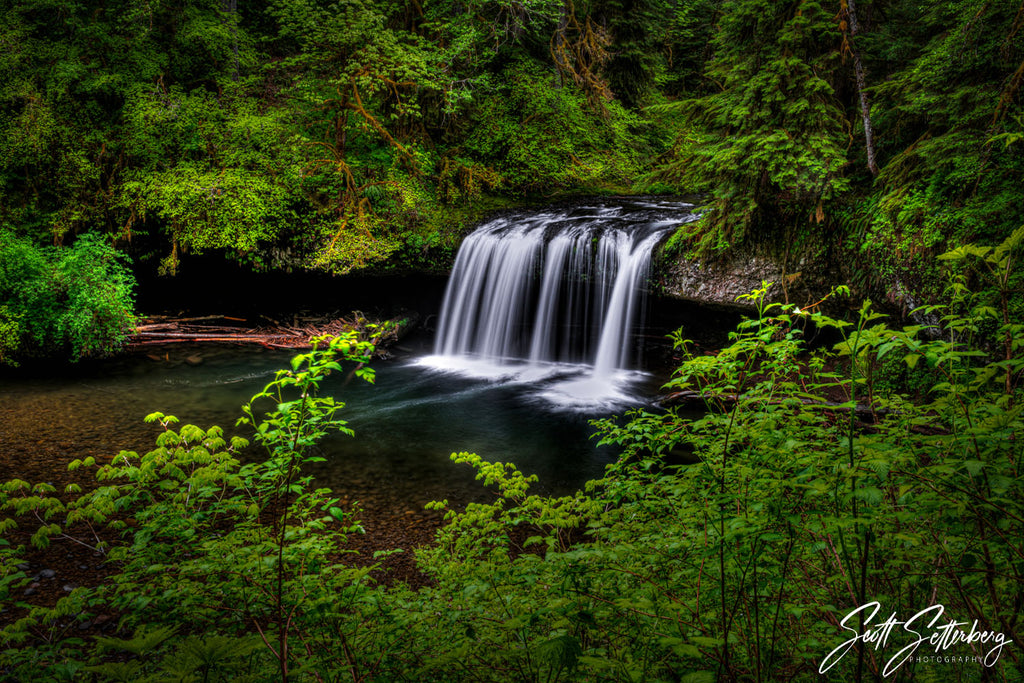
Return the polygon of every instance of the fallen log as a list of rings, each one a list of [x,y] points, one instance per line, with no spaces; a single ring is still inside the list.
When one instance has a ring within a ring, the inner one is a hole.
[[[246,318],[241,318],[222,315],[212,315],[184,318],[177,318],[170,316],[155,315],[151,316],[146,316],[144,320],[161,321],[167,320],[170,323],[200,322],[215,320],[229,320],[239,322],[246,322]]]
[[[294,344],[280,344],[257,338],[220,338],[214,339],[201,340],[207,342],[222,343],[255,344],[268,348],[279,349],[295,349],[308,348],[308,345]],[[196,340],[188,339],[153,339],[151,340],[137,341],[129,343],[129,348],[137,348],[151,346],[160,346],[180,343],[185,344],[192,343],[196,343]]]
[[[177,323],[157,323],[137,326],[133,330],[134,334],[165,331],[168,332],[188,332],[192,331],[221,332],[233,333],[249,329],[236,326],[206,325],[180,325]]]
[[[314,320],[325,320],[324,324],[310,325],[304,318],[302,327],[288,326],[272,321],[273,326],[252,329],[220,325],[202,325],[180,324],[185,321],[201,322],[205,320],[221,319],[243,321],[242,319],[219,316],[173,320],[141,325],[135,328],[129,339],[128,347],[136,347],[175,343],[211,343],[258,344],[267,348],[282,349],[303,349],[311,347],[311,338],[327,335],[339,335],[352,331],[358,333],[361,338],[372,338],[378,346],[379,355],[387,355],[384,346],[398,337],[399,333],[406,333],[416,322],[408,317],[400,320],[387,321],[372,333],[367,326],[369,322],[360,312],[352,313],[352,320],[319,318]],[[270,321],[266,316],[259,316]]]
[[[210,341],[220,339],[240,339],[285,336],[278,333],[272,334],[254,334],[250,332],[236,334],[180,332],[150,331],[137,332],[134,336],[141,337],[149,337],[175,339],[198,340],[203,340]]]

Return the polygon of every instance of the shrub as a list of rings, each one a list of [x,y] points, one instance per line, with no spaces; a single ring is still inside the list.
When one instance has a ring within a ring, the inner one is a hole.
[[[124,345],[133,320],[132,290],[135,282],[121,254],[94,235],[83,235],[70,247],[40,248],[8,231],[1,231],[0,236],[0,362],[12,363],[16,358],[43,357],[64,357],[74,361],[84,358],[108,356]]]
[[[75,591],[53,608],[33,608],[0,636],[32,647],[6,653],[21,664],[14,674],[55,673],[57,661],[120,680],[212,674],[232,680],[629,681],[791,680],[887,678],[931,680],[936,657],[944,680],[1020,680],[1019,609],[1024,599],[1024,460],[1023,328],[1011,315],[1011,258],[1024,240],[1023,228],[996,248],[967,246],[945,254],[944,261],[980,266],[984,292],[973,291],[955,276],[950,306],[932,309],[943,334],[926,336],[922,327],[891,328],[866,302],[850,322],[764,301],[767,286],[749,296],[759,315],[742,323],[717,355],[688,354],[667,388],[702,404],[705,411],[642,411],[595,422],[603,442],[618,444],[623,453],[588,490],[561,499],[529,494],[530,478],[511,466],[457,453],[497,495],[492,502],[448,510],[436,542],[417,557],[434,584],[419,590],[371,585],[367,571],[338,560],[358,524],[329,491],[315,490],[300,468],[315,458],[315,443],[329,430],[349,432],[333,399],[318,395],[339,351],[362,372],[369,348],[348,336],[298,357],[254,399],[274,406],[263,418],[247,405],[244,417],[269,455],[265,463],[241,465],[219,429],[171,428],[173,418],[152,415],[166,429],[146,456],[123,452],[99,471],[102,487],[66,505],[49,486],[13,481],[0,486],[0,508],[12,516],[0,523],[0,597],[12,596],[28,579],[19,568],[23,549],[5,543],[19,523],[36,547],[108,523],[126,534],[109,555],[123,564],[105,587]],[[132,637],[101,639],[94,646],[67,636],[69,620],[99,607],[117,607]],[[931,379],[923,403],[914,403],[878,381],[890,357]],[[804,340],[809,321],[841,338],[830,350]],[[983,330],[996,325],[998,345]],[[106,649],[128,652],[110,661]]]

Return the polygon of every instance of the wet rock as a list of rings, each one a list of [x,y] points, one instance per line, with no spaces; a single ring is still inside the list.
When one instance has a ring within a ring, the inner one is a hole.
[[[62,588],[64,592],[70,593],[79,586],[73,583],[67,583],[69,584],[65,584]]]
[[[840,281],[822,252],[812,250],[800,257],[788,259],[779,255],[751,250],[738,250],[721,259],[692,260],[679,256],[669,256],[659,249],[652,263],[652,278],[661,294],[671,297],[712,305],[750,307],[750,302],[737,302],[737,298],[761,287],[763,281],[771,283],[767,295],[768,301],[801,303],[819,300],[830,291],[831,283]]]
[[[43,569],[37,574],[37,578],[44,579],[51,579],[55,577],[56,573],[53,569]]]
[[[27,597],[31,596],[37,593],[37,589],[32,587],[29,587],[24,590],[23,594],[26,598]]]

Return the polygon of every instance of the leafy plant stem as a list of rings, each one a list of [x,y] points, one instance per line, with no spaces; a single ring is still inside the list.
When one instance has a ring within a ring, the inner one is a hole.
[[[765,676],[770,678],[775,659],[777,629],[780,617],[784,591],[780,589],[776,602],[774,615],[772,625],[770,641],[771,644],[767,664],[765,671]],[[795,537],[793,534],[792,524],[787,521],[787,530],[789,538],[783,560],[780,582],[784,586],[786,582],[790,560],[795,543]]]

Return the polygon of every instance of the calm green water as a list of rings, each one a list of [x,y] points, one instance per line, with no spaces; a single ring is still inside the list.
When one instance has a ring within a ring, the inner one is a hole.
[[[376,362],[377,380],[375,385],[337,375],[323,389],[348,404],[342,412],[356,436],[330,436],[319,447],[326,459],[314,472],[318,482],[365,504],[409,512],[419,510],[428,500],[448,498],[452,503],[486,499],[491,495],[475,482],[468,467],[453,465],[448,458],[453,451],[474,451],[486,459],[515,462],[525,472],[539,475],[538,491],[565,493],[600,475],[616,454],[606,447],[597,447],[588,419],[609,413],[611,406],[567,410],[541,398],[537,380],[482,378],[442,371],[423,365],[418,358]],[[56,376],[0,378],[0,451],[4,476],[38,480],[53,477],[68,461],[90,455],[107,459],[123,448],[142,451],[151,448],[159,427],[142,423],[144,416],[157,410],[203,427],[216,424],[245,435],[233,426],[244,403],[272,379],[275,370],[286,366],[294,352],[257,349],[169,346],[123,358],[77,367]],[[641,381],[637,391],[654,391]],[[547,374],[559,377],[558,367]]]

